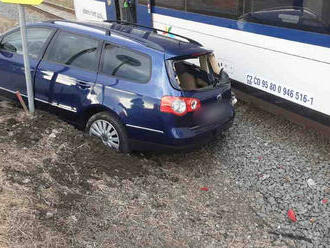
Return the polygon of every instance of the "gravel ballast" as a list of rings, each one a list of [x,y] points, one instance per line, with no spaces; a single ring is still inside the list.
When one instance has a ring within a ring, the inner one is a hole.
[[[16,20],[18,24],[19,17],[18,12],[18,8],[16,4],[8,4],[0,2],[0,16],[5,17],[9,19]],[[38,13],[27,8],[25,8],[26,18],[26,22],[28,23],[32,23],[47,20],[47,17],[43,14]]]
[[[248,192],[253,192],[253,198],[251,198],[251,205],[260,218],[272,229],[272,233],[280,238],[293,240],[298,247],[330,247],[330,210],[328,200],[330,196],[330,145],[329,140],[314,132],[306,130],[296,125],[247,105],[240,105],[234,127],[226,134],[224,139],[218,142],[213,150],[217,160],[221,161],[222,169],[228,173],[239,188]],[[294,211],[297,218],[296,223],[289,220],[287,214],[290,209]]]

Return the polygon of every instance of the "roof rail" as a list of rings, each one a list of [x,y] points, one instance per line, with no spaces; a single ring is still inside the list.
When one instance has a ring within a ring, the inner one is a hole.
[[[72,23],[82,25],[88,27],[95,28],[101,30],[101,29],[105,31],[107,33],[105,34],[109,36],[111,35],[111,31],[109,29],[108,31],[106,27],[103,27],[91,24],[87,22],[80,22],[76,20],[57,19],[54,19],[50,20],[42,21],[45,23],[51,23],[55,24],[55,22],[61,22]]]
[[[142,37],[135,35],[134,34],[134,39],[142,43],[148,47],[156,50],[164,52],[166,50],[163,47],[158,44],[143,37]],[[131,38],[131,36],[129,36],[129,33],[123,32],[120,31],[122,30],[115,30],[113,31],[117,33],[119,31],[121,36],[124,36],[128,38]],[[149,31],[148,33],[150,33]]]
[[[147,26],[134,23],[127,22],[123,21],[113,20],[105,20],[105,22],[110,23],[116,23],[126,25],[131,25],[136,27],[140,27],[151,30],[152,31],[156,33],[158,32],[156,31],[162,32],[164,33],[173,35],[183,39],[187,40],[188,42],[201,47],[203,46],[202,44],[194,40],[187,37],[170,32],[163,30],[150,27]]]
[[[99,26],[96,24],[98,24],[97,22],[93,23],[83,22],[69,20],[65,20],[59,19],[57,20],[53,20],[43,21],[46,23],[54,23],[58,21],[61,22],[73,23],[85,26],[99,29],[105,31],[107,36],[111,36],[112,35],[110,29],[107,27],[103,26]],[[136,36],[135,39],[140,40],[138,41],[143,42],[146,46],[160,51],[164,51],[164,48],[157,44],[153,42],[148,40],[141,37]],[[129,34],[121,33],[121,35],[123,35],[127,36]],[[102,24],[102,22],[99,22],[99,24]],[[113,30],[116,31],[118,30]]]

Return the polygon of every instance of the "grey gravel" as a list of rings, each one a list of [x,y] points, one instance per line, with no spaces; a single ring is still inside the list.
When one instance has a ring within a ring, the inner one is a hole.
[[[0,16],[5,17],[11,19],[17,20],[17,24],[18,22],[18,17],[19,19],[18,11],[18,7],[14,4],[7,4],[0,2]],[[43,14],[37,13],[39,12],[32,11],[27,8],[26,9],[26,22],[29,23],[39,22],[45,20],[50,19]]]
[[[330,195],[330,141],[313,131],[308,130],[268,113],[256,109],[248,105],[239,105],[237,113],[237,117],[233,128],[227,132],[223,138],[215,144],[213,149],[216,159],[221,161],[222,168],[241,189],[254,194],[254,198],[251,198],[251,205],[256,212],[272,229],[272,233],[282,239],[293,240],[297,247],[330,247],[330,212],[329,204],[322,203],[322,199],[329,199]],[[287,218],[287,211],[291,208],[295,211],[298,222],[294,223]]]

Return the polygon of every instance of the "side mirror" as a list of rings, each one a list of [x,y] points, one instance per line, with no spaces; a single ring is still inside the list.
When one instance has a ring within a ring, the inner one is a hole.
[[[5,43],[7,42],[3,43],[0,45],[0,48],[10,52],[16,53],[17,51],[16,47],[9,43]]]

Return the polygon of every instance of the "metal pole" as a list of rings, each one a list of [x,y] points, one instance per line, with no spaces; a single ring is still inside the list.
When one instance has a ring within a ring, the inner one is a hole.
[[[24,62],[25,71],[26,83],[28,102],[29,109],[31,114],[34,114],[35,110],[33,89],[31,77],[30,63],[28,53],[27,36],[25,20],[25,16],[24,7],[22,4],[18,4],[19,14],[19,18],[20,26],[22,41],[23,52]]]

